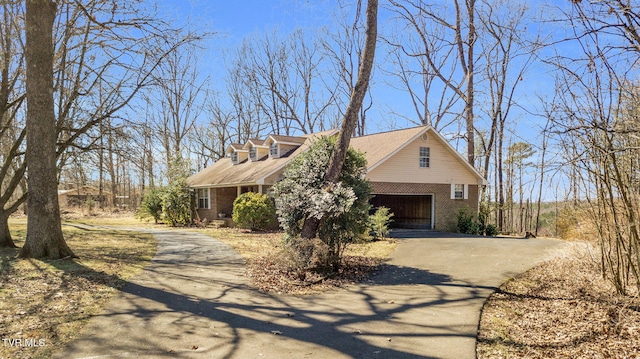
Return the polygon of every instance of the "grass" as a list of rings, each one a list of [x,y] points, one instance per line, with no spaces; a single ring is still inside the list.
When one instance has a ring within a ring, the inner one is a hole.
[[[592,244],[579,243],[561,256],[534,268],[508,281],[485,303],[481,318],[477,346],[477,355],[479,359],[492,358],[640,358],[640,301],[638,297],[616,295],[613,286],[600,275],[597,250]]]
[[[113,297],[129,278],[139,272],[155,253],[156,244],[151,235],[131,232],[108,230],[85,230],[63,225],[66,241],[79,258],[47,261],[28,259],[16,259],[18,249],[0,249],[0,337],[6,339],[0,347],[0,358],[46,358],[77,336],[87,319],[99,312],[109,298]],[[10,224],[15,242],[20,247],[24,242],[26,227],[23,220],[13,220]],[[37,345],[32,347],[10,346],[8,340],[28,340]]]

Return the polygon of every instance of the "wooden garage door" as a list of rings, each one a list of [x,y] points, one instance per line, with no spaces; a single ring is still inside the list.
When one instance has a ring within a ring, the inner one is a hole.
[[[393,226],[404,228],[431,228],[432,218],[432,195],[396,195],[376,194],[372,200],[372,205],[375,207],[384,206],[390,208],[394,215],[393,219],[394,221]]]

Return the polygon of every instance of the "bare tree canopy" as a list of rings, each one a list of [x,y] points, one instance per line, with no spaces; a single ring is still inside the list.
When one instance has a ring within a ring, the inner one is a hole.
[[[343,120],[342,125],[338,134],[336,144],[330,160],[325,179],[327,190],[331,189],[332,185],[336,184],[340,176],[351,138],[357,125],[359,115],[368,86],[373,65],[376,47],[377,35],[377,18],[378,4],[377,0],[369,0],[366,9],[367,25],[365,45],[358,72],[358,78],[352,92],[350,101],[345,113]],[[302,238],[310,239],[316,236],[321,219],[316,216],[306,217],[301,233]]]

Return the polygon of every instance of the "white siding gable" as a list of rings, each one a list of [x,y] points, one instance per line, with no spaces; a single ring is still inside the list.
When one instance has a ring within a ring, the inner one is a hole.
[[[372,181],[379,182],[430,183],[445,184],[478,184],[478,178],[468,167],[459,156],[452,153],[448,144],[443,143],[439,137],[428,131],[426,139],[421,136],[415,139],[405,147],[378,165],[367,174],[367,178]],[[420,147],[429,147],[429,167],[420,167]]]

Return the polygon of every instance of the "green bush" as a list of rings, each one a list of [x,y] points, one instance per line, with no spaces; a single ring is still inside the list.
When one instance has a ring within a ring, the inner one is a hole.
[[[367,231],[370,205],[368,201],[370,196],[371,186],[365,178],[366,170],[366,159],[363,154],[350,148],[347,153],[338,184],[327,185],[324,180],[335,142],[335,138],[321,137],[312,144],[308,151],[295,158],[284,172],[283,179],[272,187],[279,221],[287,236],[287,241],[293,241],[299,237],[305,218],[312,216],[322,218],[317,237],[322,241],[324,249],[310,252],[325,254],[312,257],[318,258],[314,265],[318,268],[331,268],[335,270],[340,266],[341,258],[346,245],[358,239]],[[297,245],[292,248],[307,248],[307,245]]]
[[[373,235],[374,239],[385,238],[389,233],[389,226],[392,221],[393,213],[391,213],[389,208],[383,206],[377,208],[373,215],[369,215],[369,232]]]
[[[156,225],[162,216],[162,190],[160,189],[153,188],[146,191],[143,198],[140,208],[138,210],[137,216],[140,218],[145,218],[152,217],[155,221]]]
[[[190,224],[192,211],[191,204],[191,192],[188,187],[185,179],[178,179],[169,184],[162,193],[162,210],[165,223],[171,226],[185,226]]]
[[[494,236],[498,235],[498,233],[497,226],[493,224],[487,224],[484,231],[486,236]]]
[[[475,221],[475,216],[471,211],[470,213],[468,208],[463,208],[458,211],[457,216],[457,228],[460,233],[479,235],[480,233],[480,228],[479,224]]]
[[[250,192],[242,194],[235,199],[233,205],[233,210],[232,219],[239,227],[253,230],[266,229],[268,225],[275,217],[275,208],[272,200],[267,196],[268,195]]]

